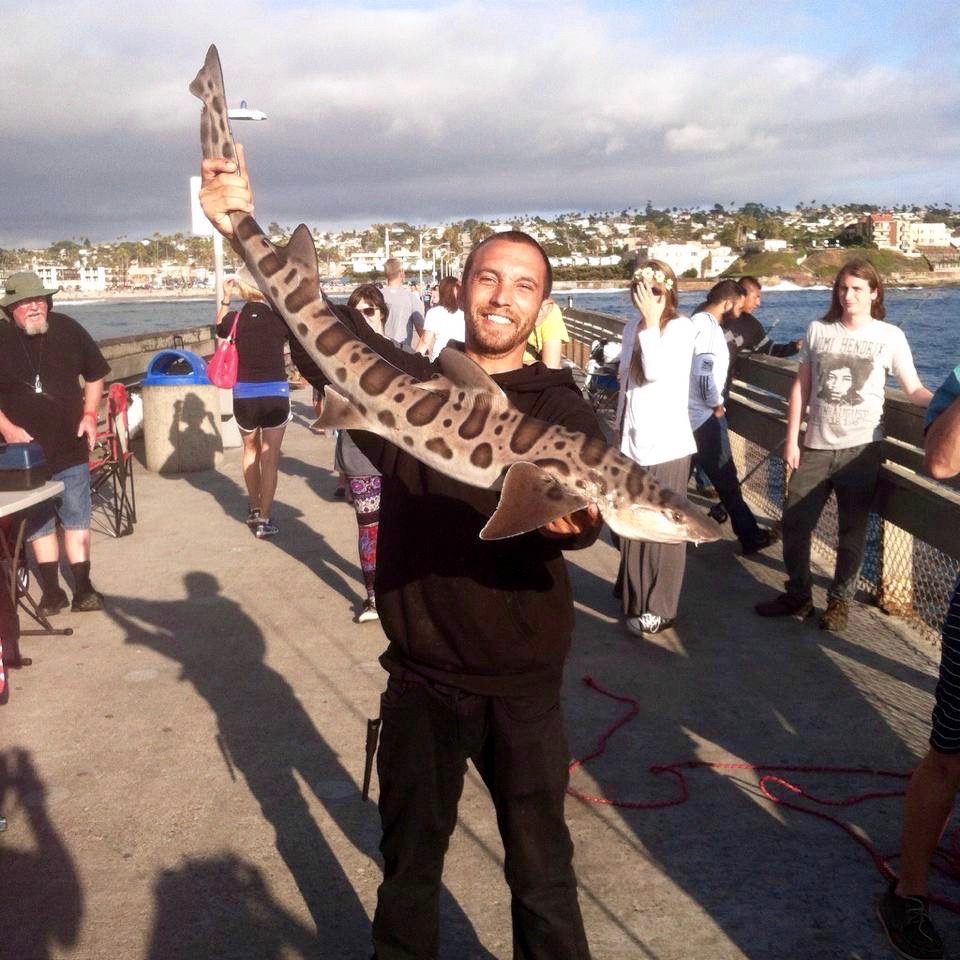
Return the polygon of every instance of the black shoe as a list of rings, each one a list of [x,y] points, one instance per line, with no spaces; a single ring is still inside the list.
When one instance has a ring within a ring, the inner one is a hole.
[[[876,912],[891,944],[897,953],[908,960],[942,960],[945,955],[942,941],[929,917],[927,899],[923,897],[900,897],[895,892],[897,881],[893,879],[878,905]]]
[[[71,606],[71,611],[76,612],[89,612],[103,610],[103,596],[91,586],[81,593],[75,593],[73,599]]]
[[[756,553],[778,542],[779,536],[775,531],[768,529],[761,529],[758,534],[757,538],[750,544],[742,546],[742,555],[748,556]]]
[[[44,617],[49,617],[56,614],[69,605],[70,601],[65,591],[57,586],[56,591],[43,592],[37,607],[38,614]]]
[[[249,509],[246,521],[247,525],[253,532],[259,524],[261,519],[260,509]]]
[[[759,602],[754,607],[755,611],[759,616],[768,617],[795,616],[801,618],[806,618],[812,615],[814,611],[811,597],[799,597],[784,593],[771,600]]]

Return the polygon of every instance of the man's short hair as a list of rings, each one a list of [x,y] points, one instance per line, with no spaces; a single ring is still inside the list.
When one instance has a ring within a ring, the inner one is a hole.
[[[762,286],[757,278],[749,275],[741,277],[738,282],[746,290],[753,289],[758,291],[762,291]]]
[[[387,280],[394,280],[403,274],[403,264],[398,258],[388,258],[384,264],[384,272]]]
[[[736,300],[747,295],[744,287],[737,281],[730,279],[725,279],[714,285],[707,294],[706,305],[715,305],[727,300]]]
[[[550,295],[553,280],[552,269],[549,259],[544,249],[535,239],[525,232],[516,230],[511,230],[492,234],[472,249],[466,260],[462,273],[462,283],[466,285],[476,254],[485,246],[493,242],[502,240],[514,243],[521,243],[535,248],[542,258],[545,271],[545,278],[543,296],[544,300]]]

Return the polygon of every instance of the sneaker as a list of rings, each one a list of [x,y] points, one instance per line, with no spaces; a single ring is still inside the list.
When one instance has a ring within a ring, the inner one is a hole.
[[[254,531],[255,535],[258,539],[269,539],[276,535],[279,531],[277,525],[272,522],[269,517],[265,518],[261,518]]]
[[[811,597],[799,597],[785,593],[771,600],[759,602],[754,607],[755,611],[759,616],[768,617],[794,616],[804,619],[812,615],[814,611]]]
[[[747,556],[752,555],[778,542],[779,538],[779,534],[771,529],[761,529],[755,541],[748,545],[742,546],[742,555]]]
[[[356,619],[356,623],[362,623],[376,621],[380,619],[376,608],[375,598],[367,598],[364,602],[361,610]]]
[[[48,617],[56,614],[69,605],[70,601],[65,591],[61,588],[57,587],[55,592],[43,592],[37,607],[37,611],[40,616]]]
[[[71,605],[71,611],[76,612],[89,612],[103,610],[103,596],[91,586],[81,593],[75,593]]]
[[[246,521],[247,526],[254,532],[256,528],[260,523],[261,521],[260,509],[250,509]]]
[[[826,610],[819,619],[819,629],[836,632],[841,632],[847,627],[849,614],[849,603],[845,600],[830,597]]]
[[[917,896],[901,897],[895,893],[897,880],[893,879],[877,907],[876,913],[893,948],[900,956],[909,960],[942,960],[945,955],[941,939],[929,918],[927,898]]]
[[[656,634],[672,627],[676,623],[674,619],[660,617],[649,612],[645,612],[639,616],[627,618],[626,623],[627,629],[636,636],[646,636]]]

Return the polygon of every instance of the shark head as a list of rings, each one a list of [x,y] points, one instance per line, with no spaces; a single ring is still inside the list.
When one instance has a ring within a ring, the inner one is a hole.
[[[686,542],[699,543],[716,541],[722,537],[722,530],[719,524],[692,505],[684,498],[665,488],[660,488],[656,497],[626,496],[615,493],[600,500],[599,505],[604,519],[613,531],[624,539],[649,541],[669,544]]]

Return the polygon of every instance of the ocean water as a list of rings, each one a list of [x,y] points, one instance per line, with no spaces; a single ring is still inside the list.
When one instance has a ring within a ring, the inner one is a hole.
[[[903,328],[910,343],[919,375],[928,388],[935,389],[960,360],[960,288],[940,287],[924,289],[888,289],[886,293],[887,319]],[[204,300],[108,300],[79,302],[57,301],[58,307],[85,325],[97,340],[150,332],[172,331],[213,322],[216,312],[211,298]],[[792,340],[802,335],[808,323],[825,312],[829,304],[829,289],[764,290],[762,307],[756,312],[764,327],[772,328],[772,338],[777,342]],[[634,312],[627,293],[623,291],[558,292],[556,299],[565,307],[569,296],[575,308],[628,317]],[[702,292],[680,292],[681,308],[690,312],[702,299]]]
[[[888,288],[885,293],[886,320],[903,328],[910,344],[918,374],[926,386],[934,391],[960,361],[960,287],[938,287],[921,289]],[[764,290],[762,304],[756,314],[775,342],[786,342],[802,336],[809,322],[822,316],[830,305],[830,289],[807,288],[792,290]],[[608,292],[585,291],[571,294],[574,308],[626,317],[633,316],[634,310],[626,291]],[[680,305],[684,312],[691,312],[703,299],[702,291],[684,292],[681,288]],[[567,292],[558,292],[556,300],[567,306]]]

